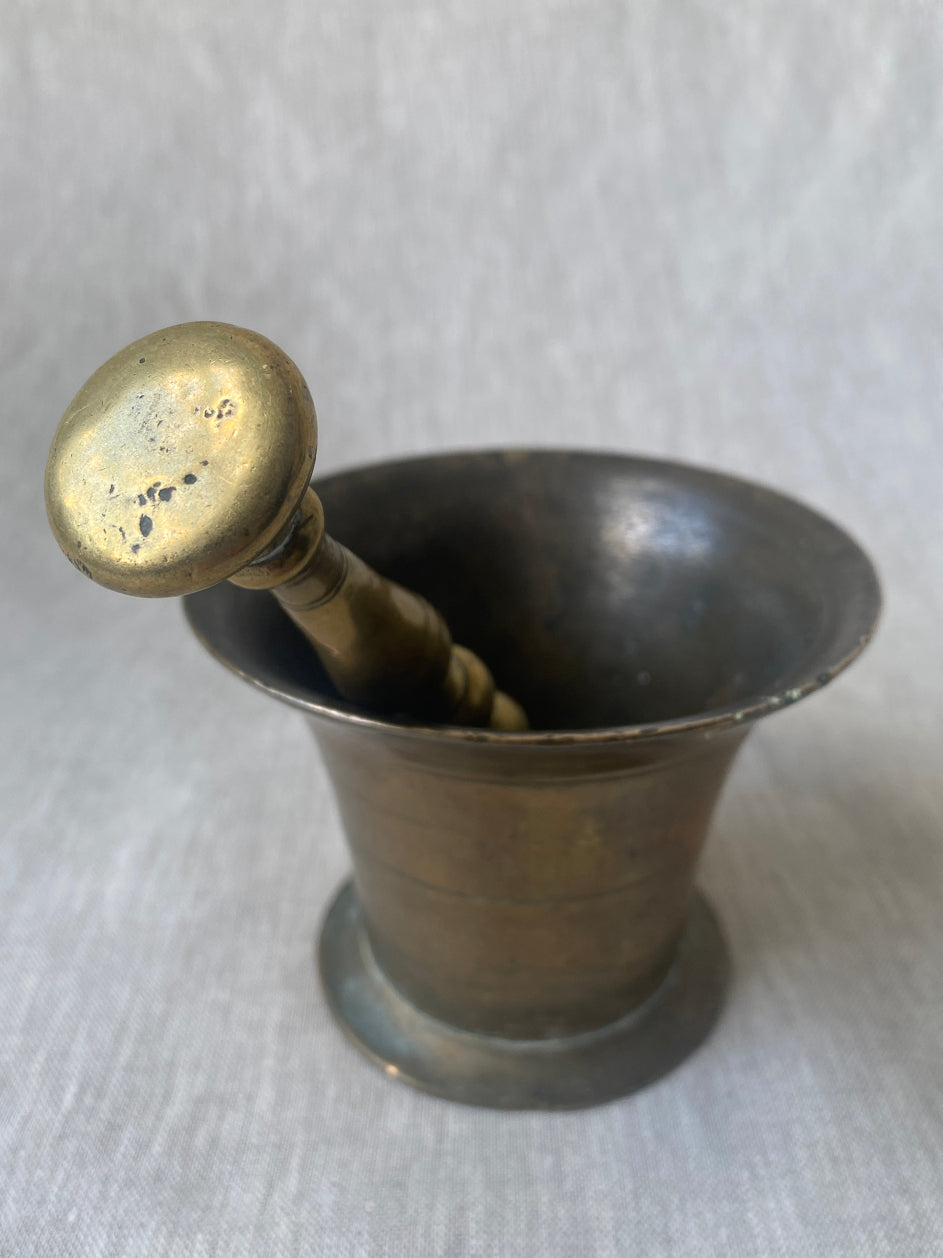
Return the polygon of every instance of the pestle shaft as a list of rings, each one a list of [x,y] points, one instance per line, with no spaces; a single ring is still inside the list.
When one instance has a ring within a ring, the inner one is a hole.
[[[453,643],[445,619],[425,598],[382,576],[325,531],[322,505],[313,489],[308,489],[288,536],[269,553],[229,578],[244,588],[269,589],[312,644],[337,690],[349,700],[391,712],[402,711],[430,721],[513,730],[527,729],[526,715],[516,702],[496,689],[490,670],[472,651]]]

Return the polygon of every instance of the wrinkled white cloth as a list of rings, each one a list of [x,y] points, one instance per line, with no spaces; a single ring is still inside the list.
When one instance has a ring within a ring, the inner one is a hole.
[[[250,0],[8,0],[0,21],[0,161],[3,598],[0,614],[0,1255],[57,1256],[644,1258],[919,1258],[943,1252],[943,912],[941,369],[943,266],[943,17],[932,3],[536,0],[396,4]],[[307,374],[321,417],[320,470],[412,452],[500,444],[570,444],[666,455],[747,475],[802,497],[856,533],[878,562],[889,603],[876,645],[832,688],[758,728],[737,765],[715,824],[700,878],[727,926],[736,968],[729,1006],[714,1036],[685,1066],[639,1096],[582,1114],[500,1114],[461,1108],[397,1087],[359,1057],[332,1024],[312,968],[314,931],[348,863],[327,778],[299,717],[236,682],[201,653],[174,605],[112,596],[77,577],[56,549],[42,515],[41,470],[55,422],[87,374],[130,339],[171,322],[211,317],[253,326],[283,345]]]

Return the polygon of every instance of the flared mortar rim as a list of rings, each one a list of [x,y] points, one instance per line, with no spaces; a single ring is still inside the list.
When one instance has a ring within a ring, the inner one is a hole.
[[[470,459],[518,461],[533,458],[614,461],[652,473],[660,471],[763,495],[784,509],[829,531],[858,576],[858,614],[840,637],[844,649],[826,651],[773,688],[747,700],[665,720],[590,728],[536,729],[518,732],[430,724],[369,714],[338,698],[311,691],[305,694],[262,678],[229,657],[206,629],[203,612],[231,591],[241,596],[266,597],[264,593],[239,590],[226,583],[183,597],[184,611],[191,630],[209,654],[249,684],[313,718],[392,737],[450,743],[516,747],[551,747],[609,745],[693,735],[708,735],[742,727],[791,706],[828,685],[857,659],[873,638],[881,615],[882,596],[876,569],[864,549],[841,525],[801,500],[758,481],[702,465],[611,450],[545,446],[526,447],[456,448],[436,453],[379,460],[335,470],[312,481],[315,489],[331,481],[371,475],[385,468],[438,464]]]

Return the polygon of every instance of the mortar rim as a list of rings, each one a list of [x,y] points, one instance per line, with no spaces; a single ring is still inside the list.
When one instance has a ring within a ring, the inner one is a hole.
[[[330,481],[371,475],[382,469],[467,459],[515,461],[537,457],[600,460],[634,464],[652,472],[661,470],[757,493],[830,532],[859,571],[861,606],[856,625],[850,627],[851,646],[833,658],[814,659],[814,668],[806,662],[776,687],[752,699],[661,721],[599,727],[512,732],[454,726],[436,726],[367,714],[342,700],[324,696],[318,699],[266,681],[230,659],[201,625],[200,610],[236,586],[219,585],[183,597],[184,609],[190,628],[209,654],[252,686],[313,717],[390,736],[438,742],[515,747],[555,747],[617,744],[723,731],[747,725],[792,705],[826,686],[855,661],[872,639],[878,626],[882,605],[881,586],[874,565],[860,544],[840,525],[799,499],[755,480],[687,462],[633,454],[622,451],[543,446],[528,447],[454,448],[447,451],[373,461],[334,471],[311,482],[316,489]],[[258,597],[266,594],[240,590],[238,594]]]

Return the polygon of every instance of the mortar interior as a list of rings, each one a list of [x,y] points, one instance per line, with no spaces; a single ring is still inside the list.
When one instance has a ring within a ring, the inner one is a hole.
[[[826,682],[858,653],[873,628],[880,600],[876,577],[865,555],[841,529],[793,499],[737,478],[669,462],[573,451],[534,450],[452,454],[380,464],[315,480],[329,531],[382,573],[424,594],[444,613],[455,638],[485,658],[499,683],[523,703],[535,730],[583,730],[660,724],[803,694]],[[270,596],[226,585],[188,598],[188,613],[199,635],[237,672],[297,703],[314,702],[345,711],[305,641]]]

